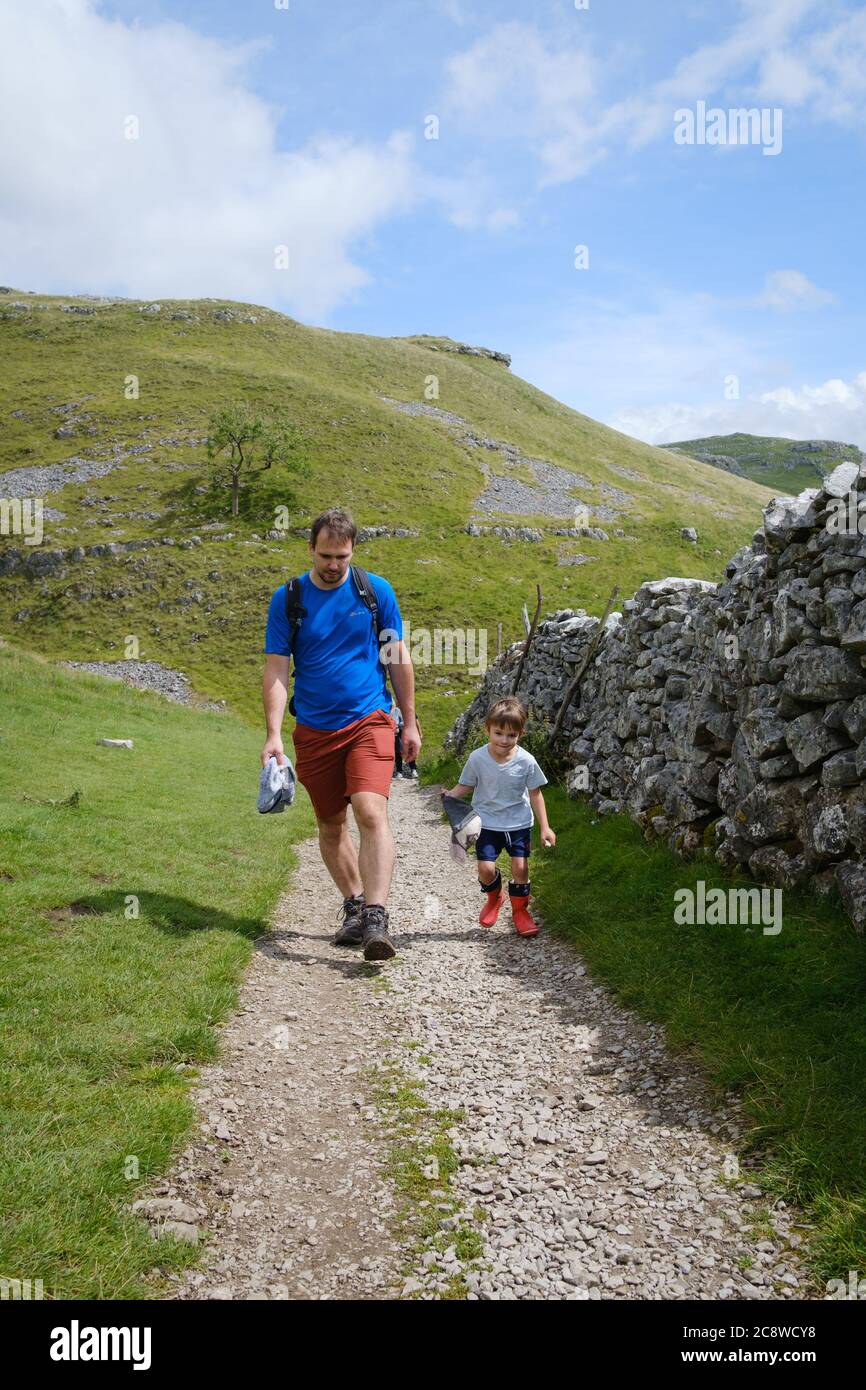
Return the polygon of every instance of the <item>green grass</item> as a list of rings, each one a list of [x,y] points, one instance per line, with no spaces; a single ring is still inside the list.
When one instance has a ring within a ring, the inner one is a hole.
[[[717,864],[704,858],[684,864],[659,844],[648,844],[637,826],[623,816],[598,819],[587,805],[571,801],[554,784],[544,790],[550,821],[558,836],[555,850],[533,850],[533,884],[546,924],[580,950],[596,979],[610,987],[623,1004],[664,1025],[672,1050],[690,1056],[719,1094],[727,1089],[741,1094],[751,1126],[746,1149],[760,1164],[756,1177],[769,1193],[802,1207],[816,1227],[809,1255],[821,1280],[866,1267],[866,942],[856,935],[838,903],[801,892],[784,892],[783,930],[774,938],[741,926],[676,926],[673,921],[674,891],[704,880],[708,887],[731,885]],[[448,785],[458,776],[460,761],[436,763],[429,776]]]
[[[758,436],[744,433],[733,433],[728,435],[689,440],[666,446],[672,451],[689,457],[706,461],[710,454],[736,460],[746,478],[783,494],[795,495],[804,489],[819,486],[821,479],[845,460],[860,462],[861,452],[858,446],[830,441],[817,441],[823,447],[806,451],[801,443],[786,438]]]
[[[168,546],[78,565],[35,582],[8,575],[0,585],[0,631],[48,659],[118,660],[130,635],[139,638],[139,657],[183,668],[202,697],[227,700],[236,718],[205,715],[0,649],[3,928],[2,1041],[3,1145],[0,1276],[44,1279],[49,1296],[139,1298],[154,1263],[166,1270],[192,1257],[166,1240],[158,1246],[123,1210],[147,1175],[164,1170],[192,1117],[185,1074],[174,1070],[214,1056],[214,1024],[230,1011],[240,972],[294,863],[290,841],[314,829],[305,796],[290,817],[257,817],[253,803],[260,745],[262,645],[268,597],[285,576],[309,568],[306,543],[258,541],[282,504],[299,527],[327,505],[348,505],[359,524],[417,527],[418,537],[359,545],[355,559],[391,581],[411,627],[485,629],[492,661],[499,619],[506,644],[523,635],[521,610],[542,586],[545,612],[578,605],[599,614],[614,582],[625,598],[645,579],[671,574],[717,579],[730,554],[753,534],[767,488],[606,429],[490,361],[434,351],[437,340],[385,339],[313,329],[256,305],[257,324],[214,322],[220,303],[164,301],[162,315],[140,315],[135,304],[101,306],[87,317],[61,313],[59,297],[33,296],[48,309],[0,310],[0,405],[4,420],[0,471],[148,444],[102,480],[46,496],[66,517],[46,524],[46,548],[125,538],[206,535],[209,522],[227,522],[234,539],[186,550]],[[546,914],[629,1004],[666,1023],[673,1045],[690,1051],[716,1085],[742,1090],[766,1159],[766,1181],[805,1205],[821,1230],[815,1260],[828,1273],[864,1266],[863,946],[835,906],[788,894],[781,937],[746,936],[730,929],[672,927],[672,891],[697,876],[721,882],[711,865],[685,868],[618,819],[597,826],[553,787],[546,793],[559,846],[533,863]],[[585,476],[575,498],[598,505],[617,487],[631,495],[608,543],[552,536],[557,518],[519,518],[544,530],[539,545],[469,538],[463,529],[484,484],[481,463],[501,472],[499,456],[460,445],[441,423],[398,414],[378,396],[420,401],[431,372],[439,378],[438,406],[464,416],[473,428]],[[228,494],[208,491],[205,447],[163,442],[202,434],[214,408],[240,402],[283,414],[301,430],[311,476],[263,475],[230,519]],[[416,679],[426,742],[420,769],[434,770],[443,735],[477,690],[476,674],[417,662]],[[58,405],[81,400],[84,433],[58,441]],[[95,747],[100,735],[134,737],[133,754]],[[560,548],[596,557],[580,568],[559,565]],[[139,399],[123,395],[128,375],[139,377]],[[406,1184],[414,1182],[411,1150],[400,1162]],[[697,546],[679,538],[684,525],[698,527]],[[199,315],[198,323],[171,319],[179,307]],[[137,918],[125,915],[130,894],[141,906]],[[196,588],[203,602],[181,603]]]
[[[155,1291],[148,1270],[176,1268],[195,1257],[171,1239],[154,1244],[144,1224],[124,1211],[150,1176],[164,1170],[183,1140],[193,1114],[187,1086],[196,1064],[216,1057],[215,1024],[231,1012],[241,972],[295,863],[291,841],[310,835],[313,822],[305,794],[289,816],[260,816],[255,807],[261,740],[233,717],[199,713],[85,674],[67,673],[0,645],[0,889],[3,901],[0,965],[0,1276],[43,1280],[46,1298],[135,1299]],[[97,747],[101,736],[133,738],[133,751]],[[77,804],[52,806],[78,791]]]
[[[267,601],[286,576],[310,568],[305,541],[253,541],[273,526],[275,506],[288,506],[290,526],[305,526],[326,505],[347,505],[361,526],[381,524],[418,529],[419,536],[358,545],[357,561],[390,579],[412,628],[486,628],[489,660],[495,657],[497,621],[507,644],[522,635],[522,604],[534,607],[536,582],[542,585],[545,611],[578,605],[599,613],[614,583],[626,597],[646,578],[671,574],[715,579],[729,557],[753,532],[769,494],[763,488],[617,433],[561,404],[493,361],[433,351],[434,340],[384,339],[312,328],[258,306],[231,306],[258,316],[257,324],[216,322],[210,316],[222,302],[164,301],[162,315],[140,314],[136,304],[101,305],[88,317],[60,312],[67,299],[37,295],[26,313],[0,304],[0,493],[3,470],[64,461],[73,454],[150,444],[101,480],[68,486],[44,499],[66,518],[45,523],[47,548],[118,539],[205,536],[208,522],[225,521],[234,539],[189,550],[166,547],[70,566],[66,573],[34,582],[12,574],[0,583],[0,631],[44,655],[107,661],[121,655],[126,636],[138,636],[141,658],[181,667],[207,699],[226,699],[242,720],[260,727],[260,676]],[[609,542],[555,537],[551,531],[571,518],[520,517],[545,531],[540,544],[469,538],[463,529],[484,486],[481,464],[502,472],[499,454],[462,447],[441,422],[402,415],[378,397],[422,402],[429,374],[439,377],[438,406],[465,417],[473,427],[586,477],[575,498],[593,505],[612,501],[607,486],[631,494]],[[196,492],[209,480],[205,449],[161,442],[202,436],[215,408],[239,402],[282,413],[300,429],[309,478],[274,469],[241,494],[241,515],[232,520],[228,493]],[[476,678],[460,666],[416,665],[420,710],[429,749],[433,749],[474,691]],[[83,433],[58,441],[54,432],[66,419],[56,407],[80,401]],[[596,557],[581,568],[559,564],[559,550]],[[139,378],[139,399],[126,400],[123,385],[132,373]],[[180,604],[189,583],[203,594],[203,604]],[[679,530],[689,524],[699,529],[697,546],[681,540]],[[198,323],[171,319],[180,308],[198,314]],[[120,514],[153,511],[151,519]]]

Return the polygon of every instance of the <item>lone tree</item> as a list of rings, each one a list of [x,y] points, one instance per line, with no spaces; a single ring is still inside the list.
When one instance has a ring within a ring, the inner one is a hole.
[[[309,468],[299,455],[298,433],[295,428],[281,420],[264,418],[245,405],[224,408],[212,416],[208,426],[207,452],[211,465],[211,478],[214,486],[231,486],[232,516],[237,517],[242,474],[249,478],[268,470],[275,464],[285,464],[294,472],[303,475]]]

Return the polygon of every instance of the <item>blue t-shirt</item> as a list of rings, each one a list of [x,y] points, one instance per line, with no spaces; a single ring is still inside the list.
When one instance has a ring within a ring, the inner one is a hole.
[[[314,585],[307,572],[301,576],[301,605],[308,610],[298,627],[295,645],[296,671],[294,694],[297,722],[317,730],[334,731],[358,720],[378,709],[391,710],[392,700],[387,688],[387,671],[379,660],[379,646],[372,614],[360,596],[349,572],[340,587],[323,590]],[[264,653],[289,655],[289,627],[285,610],[285,583],[275,590],[269,604]],[[377,600],[384,639],[402,640],[402,620],[393,587],[386,579],[368,572]]]

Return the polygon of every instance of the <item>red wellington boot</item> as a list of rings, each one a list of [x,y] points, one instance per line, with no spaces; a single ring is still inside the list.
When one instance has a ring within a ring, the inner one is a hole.
[[[531,899],[528,892],[515,892],[514,890],[522,887],[527,890],[530,885],[519,885],[510,881],[509,886],[509,896],[511,904],[513,925],[518,934],[527,937],[537,935],[539,931],[539,927],[528,910],[528,905]]]
[[[486,901],[479,915],[479,923],[485,927],[492,927],[497,921],[501,907],[506,897],[505,889],[502,883],[501,876],[497,875],[497,878],[489,888],[485,888]]]

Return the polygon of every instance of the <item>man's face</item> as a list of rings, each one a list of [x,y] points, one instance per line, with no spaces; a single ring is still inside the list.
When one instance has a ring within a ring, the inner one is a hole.
[[[352,559],[353,549],[351,541],[337,538],[323,528],[316,537],[316,549],[311,552],[313,565],[317,576],[323,584],[337,586],[343,581]]]

